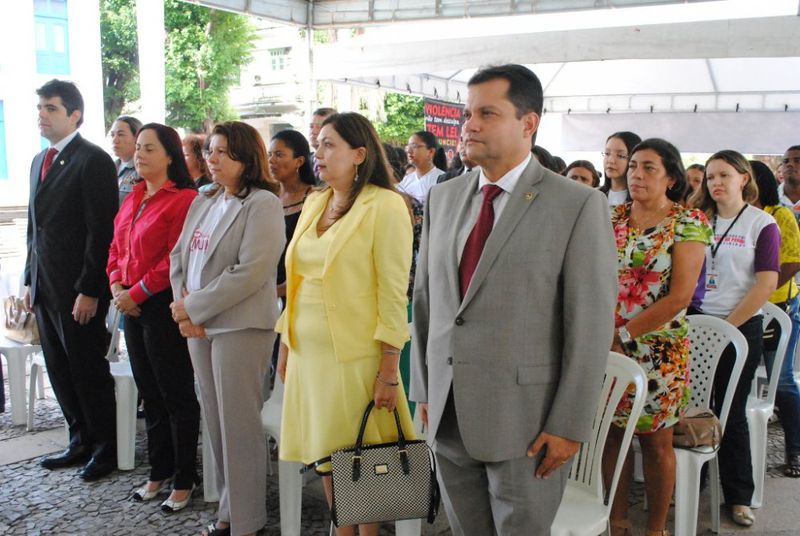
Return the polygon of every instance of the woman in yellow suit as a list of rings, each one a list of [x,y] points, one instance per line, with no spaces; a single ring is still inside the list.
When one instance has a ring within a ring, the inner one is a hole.
[[[406,437],[413,437],[412,423],[398,368],[400,350],[408,339],[406,294],[412,251],[412,223],[404,198],[391,187],[390,172],[378,135],[368,120],[355,112],[329,116],[322,125],[316,157],[321,177],[328,186],[308,196],[286,255],[287,305],[275,328],[282,336],[277,372],[285,383],[280,450],[281,459],[309,464],[355,442],[361,418],[370,399],[382,410],[372,412],[363,442],[373,444],[396,441],[398,432],[391,411],[397,408]],[[377,535],[378,524],[360,526],[360,535]],[[337,536],[355,534],[355,527],[339,527]],[[325,489],[330,504],[330,477],[324,477]]]

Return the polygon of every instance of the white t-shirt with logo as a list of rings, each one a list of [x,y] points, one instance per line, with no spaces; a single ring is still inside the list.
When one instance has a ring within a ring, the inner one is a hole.
[[[189,248],[189,257],[187,269],[187,291],[193,292],[202,288],[201,283],[201,274],[209,244],[211,235],[217,226],[232,202],[233,198],[227,199],[225,193],[223,192],[219,194],[217,199],[203,220],[198,225],[193,232]]]
[[[700,303],[692,303],[704,313],[724,318],[732,312],[755,284],[756,280],[755,273],[763,271],[779,271],[780,231],[773,217],[760,209],[747,205],[738,219],[717,217],[711,221],[714,232],[713,243],[706,248],[705,273],[705,295]],[[712,248],[715,248],[730,227],[714,258],[712,258]]]

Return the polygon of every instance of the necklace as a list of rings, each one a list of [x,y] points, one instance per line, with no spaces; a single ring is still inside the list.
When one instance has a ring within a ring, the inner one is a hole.
[[[638,217],[634,218],[633,211],[633,204],[631,207],[629,218],[629,224],[633,227],[642,230],[646,230],[652,228],[660,222],[666,217],[665,210],[671,207],[671,202],[663,204],[653,211],[647,211],[643,217]],[[652,221],[652,225],[648,225],[651,223]]]
[[[303,197],[299,201],[287,205],[283,205],[283,209],[287,209],[295,207],[303,204],[312,189],[310,186],[304,193]]]

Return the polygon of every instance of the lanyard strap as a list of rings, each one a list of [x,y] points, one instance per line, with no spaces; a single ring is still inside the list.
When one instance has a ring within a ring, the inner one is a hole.
[[[717,252],[732,228],[736,223],[748,205],[746,203],[739,212],[733,221],[728,227],[720,238],[716,243],[711,249],[712,260],[715,260]],[[715,215],[714,222],[714,234],[716,237],[716,225],[719,216]]]

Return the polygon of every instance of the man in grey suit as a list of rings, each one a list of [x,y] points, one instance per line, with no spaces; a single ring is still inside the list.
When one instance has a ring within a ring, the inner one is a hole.
[[[613,332],[613,314],[617,295],[616,254],[606,200],[601,194],[546,170],[530,155],[531,141],[539,125],[543,102],[542,86],[534,73],[520,65],[506,65],[481,70],[470,79],[464,126],[467,153],[480,167],[472,172],[433,187],[429,193],[416,272],[413,315],[411,400],[419,401],[439,466],[439,477],[448,518],[454,535],[547,535],[562,497],[572,456],[589,437]]]

